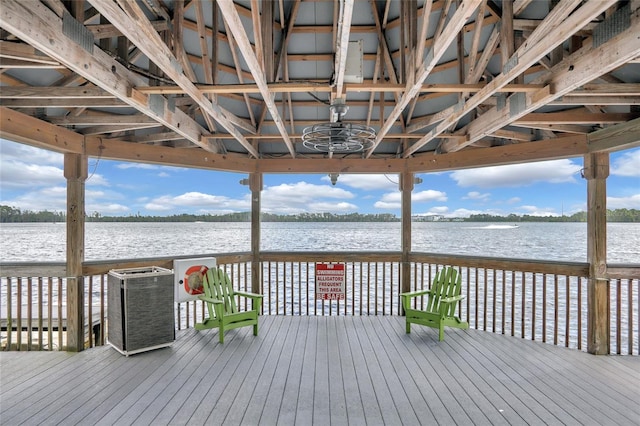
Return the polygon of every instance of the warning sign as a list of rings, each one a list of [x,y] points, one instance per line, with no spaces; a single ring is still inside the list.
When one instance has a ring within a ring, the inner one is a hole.
[[[345,264],[338,263],[332,264],[317,263],[315,269],[315,289],[316,299],[327,300],[345,300]]]

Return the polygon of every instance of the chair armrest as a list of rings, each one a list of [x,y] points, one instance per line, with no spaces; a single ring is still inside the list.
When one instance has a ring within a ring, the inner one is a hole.
[[[432,290],[422,290],[418,291],[404,293],[401,293],[400,296],[404,298],[410,298],[417,297],[429,294],[433,293],[432,292]]]
[[[262,299],[264,295],[252,293],[246,292],[237,291],[233,294],[240,296],[255,299]]]
[[[199,296],[197,298],[203,301],[215,304],[223,304],[223,301],[222,301],[218,299],[210,298],[203,295]]]
[[[455,303],[465,298],[467,296],[465,295],[457,295],[459,296],[455,296],[444,298],[443,298],[439,301],[442,303],[446,303],[450,304],[451,303]]]

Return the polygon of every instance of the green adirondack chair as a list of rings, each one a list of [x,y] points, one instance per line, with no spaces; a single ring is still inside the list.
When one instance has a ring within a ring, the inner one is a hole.
[[[219,339],[220,343],[224,343],[224,334],[226,330],[252,325],[254,337],[258,335],[258,311],[263,296],[258,294],[236,291],[234,291],[231,280],[224,270],[220,268],[210,268],[205,274],[203,279],[204,295],[199,296],[199,299],[207,303],[208,317],[204,319],[202,323],[198,323],[194,326],[197,330],[201,330],[213,328],[219,328]],[[251,310],[243,311],[239,311],[236,301],[236,296],[248,298],[252,299]]]
[[[406,333],[410,333],[410,328],[412,323],[431,327],[439,329],[439,341],[444,340],[444,327],[446,326],[464,329],[468,329],[468,323],[461,320],[455,314],[457,303],[466,296],[461,295],[461,276],[457,270],[451,267],[445,267],[437,274],[436,278],[432,283],[431,289],[401,294],[402,302],[406,317]],[[423,296],[427,296],[426,303],[423,309],[418,309],[412,306],[412,299]]]

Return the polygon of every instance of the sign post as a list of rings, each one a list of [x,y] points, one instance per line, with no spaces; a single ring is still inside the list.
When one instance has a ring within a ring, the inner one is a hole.
[[[345,300],[345,264],[341,263],[330,264],[322,263],[316,263],[315,270],[315,294],[317,300]]]

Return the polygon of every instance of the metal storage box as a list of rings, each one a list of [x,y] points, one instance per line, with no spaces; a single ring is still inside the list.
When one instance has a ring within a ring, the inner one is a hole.
[[[155,266],[148,267],[111,270],[108,275],[107,339],[109,344],[124,355],[129,355],[171,345],[175,339],[173,271]]]

